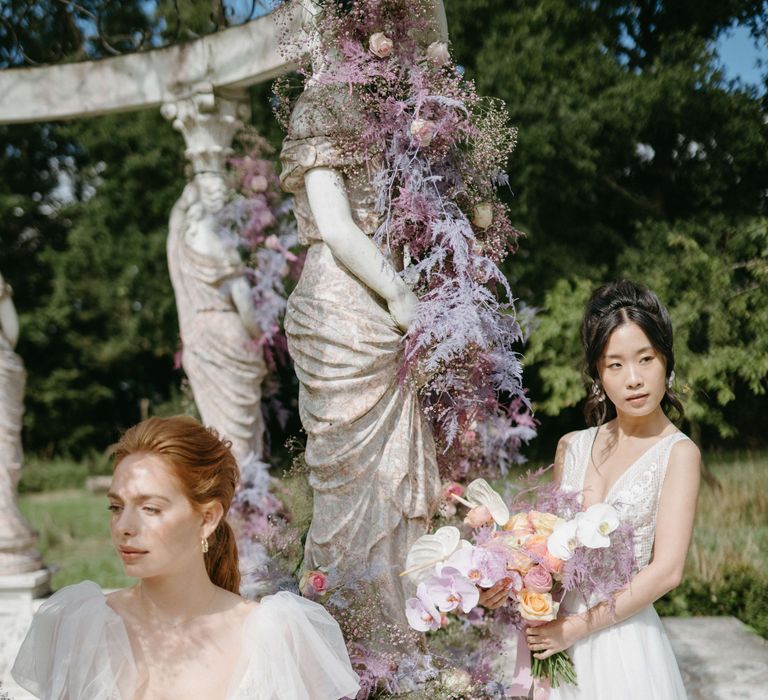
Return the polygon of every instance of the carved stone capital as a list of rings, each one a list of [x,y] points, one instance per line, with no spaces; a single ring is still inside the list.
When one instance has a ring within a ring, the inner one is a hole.
[[[191,164],[195,175],[207,173],[221,174],[225,172],[226,160],[232,153],[231,145],[234,136],[251,116],[247,93],[243,91],[227,91],[220,89],[214,89],[211,83],[199,83],[192,87],[191,91],[163,104],[161,112],[165,118],[172,121],[173,127],[183,135],[186,145],[185,155]]]

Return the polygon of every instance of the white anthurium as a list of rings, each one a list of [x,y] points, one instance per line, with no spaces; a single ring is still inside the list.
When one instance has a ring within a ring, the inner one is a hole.
[[[450,526],[443,526],[433,533],[425,535],[416,540],[410,549],[406,558],[405,569],[400,575],[407,576],[410,581],[417,585],[427,579],[433,574],[435,566],[443,562],[462,546],[461,534],[457,527]]]
[[[580,543],[589,548],[602,548],[610,546],[610,538],[607,536],[619,526],[619,517],[615,508],[607,503],[597,503],[588,508],[584,513],[579,514],[577,532],[577,537]]]
[[[481,506],[485,506],[488,510],[498,526],[503,527],[509,521],[510,515],[509,510],[502,498],[484,479],[476,479],[469,484],[465,492],[465,498],[467,503],[472,508]]]
[[[572,556],[574,551],[580,544],[577,534],[580,513],[575,519],[559,523],[547,539],[547,549],[553,556],[564,561],[569,560]]]

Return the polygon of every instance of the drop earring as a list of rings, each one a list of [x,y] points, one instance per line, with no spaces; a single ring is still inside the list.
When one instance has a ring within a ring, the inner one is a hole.
[[[594,397],[597,398],[598,402],[604,402],[606,397],[599,380],[594,380],[591,388],[591,392]]]
[[[673,383],[675,379],[675,372],[673,369],[666,381],[666,385],[668,389],[671,389]]]
[[[209,546],[207,538],[203,538],[201,541],[201,547],[203,554],[206,554],[209,550]]]

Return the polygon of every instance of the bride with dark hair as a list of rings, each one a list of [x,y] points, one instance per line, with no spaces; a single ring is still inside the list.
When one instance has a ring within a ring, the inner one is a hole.
[[[89,581],[61,589],[39,608],[11,672],[15,680],[37,697],[52,700],[172,700],[197,698],[229,700],[331,700],[356,695],[359,687],[337,623],[320,605],[283,591],[254,603],[239,596],[238,556],[234,535],[225,519],[238,479],[237,465],[227,443],[190,417],[151,418],[128,430],[117,444],[109,502],[112,540],[128,575],[139,579],[138,585],[104,595],[98,585]]]
[[[700,478],[700,456],[698,448],[672,422],[667,413],[682,415],[682,406],[674,391],[673,327],[666,309],[648,288],[625,280],[599,287],[587,304],[581,331],[590,390],[585,409],[589,429],[568,433],[560,439],[554,465],[555,480],[566,490],[580,492],[584,508],[603,501],[616,507],[621,518],[634,526],[636,570],[629,586],[616,596],[614,610],[606,602],[591,606],[574,596],[567,596],[561,609],[569,613],[541,626],[528,628],[528,644],[535,658],[543,659],[567,649],[575,665],[578,686],[566,685],[551,689],[551,700],[677,700],[687,697],[669,640],[652,603],[680,584],[693,528]],[[499,607],[507,598],[502,584],[482,594],[481,599],[489,608]]]

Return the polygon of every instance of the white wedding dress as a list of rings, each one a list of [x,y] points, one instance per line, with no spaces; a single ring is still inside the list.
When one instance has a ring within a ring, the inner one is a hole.
[[[60,590],[41,606],[22,645],[12,670],[15,681],[37,697],[47,700],[132,700],[135,693],[137,673],[127,632],[121,617],[110,607],[97,583],[86,581]],[[287,592],[281,592],[262,599],[244,622],[242,653],[227,694],[227,700],[335,700],[356,695],[359,689],[358,678],[351,667],[342,635],[337,623],[322,606]]]
[[[568,649],[576,670],[578,686],[565,685],[551,690],[550,700],[684,700],[687,696],[671,645],[654,607],[650,605],[631,617],[586,637]],[[659,499],[672,447],[679,441],[689,439],[678,431],[661,439],[649,449],[621,475],[603,500],[618,509],[621,520],[632,523],[635,534],[635,553],[638,571],[650,562],[653,548]],[[585,474],[597,428],[578,431],[571,439],[566,452],[561,487],[569,491],[583,491]],[[570,612],[582,612],[585,606],[573,603],[575,599],[566,597],[565,606]]]

